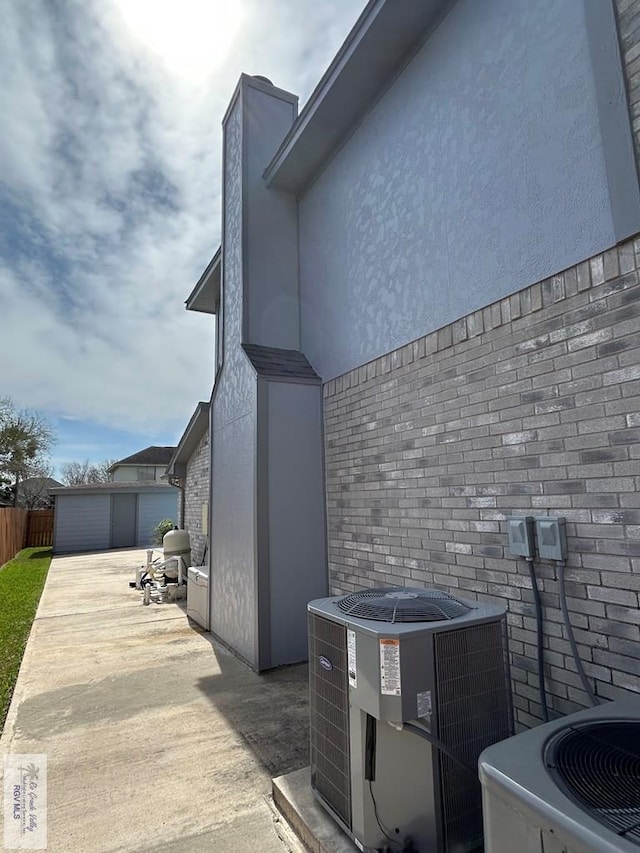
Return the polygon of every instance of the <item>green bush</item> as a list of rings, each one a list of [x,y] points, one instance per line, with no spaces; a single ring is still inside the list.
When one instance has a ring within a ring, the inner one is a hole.
[[[161,546],[162,544],[164,535],[168,532],[174,529],[175,525],[174,521],[170,519],[164,519],[158,523],[158,524],[154,530],[154,543]]]

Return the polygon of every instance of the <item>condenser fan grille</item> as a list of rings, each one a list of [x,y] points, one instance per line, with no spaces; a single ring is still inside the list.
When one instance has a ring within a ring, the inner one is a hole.
[[[339,608],[350,616],[368,620],[374,620],[395,623],[428,622],[454,619],[467,613],[471,608],[448,593],[439,590],[428,589],[391,588],[362,591],[345,596],[337,602]]]
[[[550,743],[545,755],[547,767],[561,788],[584,808],[594,818],[624,838],[640,846],[640,721],[613,720],[573,726],[563,731]]]

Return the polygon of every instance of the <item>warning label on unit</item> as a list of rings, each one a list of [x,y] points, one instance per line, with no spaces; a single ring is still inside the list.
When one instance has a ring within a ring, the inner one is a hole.
[[[417,694],[417,717],[421,717],[430,716],[432,712],[432,702],[431,691],[430,690],[418,693]]]
[[[349,684],[352,688],[357,688],[357,669],[356,646],[356,632],[348,628],[347,633],[348,670]]]
[[[400,657],[400,647],[399,640],[389,639],[383,639],[379,640],[380,650],[381,694],[400,696],[401,692]]]

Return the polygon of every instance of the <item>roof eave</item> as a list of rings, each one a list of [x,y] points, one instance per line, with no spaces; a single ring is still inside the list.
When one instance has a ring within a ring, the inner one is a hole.
[[[219,247],[185,302],[186,310],[210,314],[217,314],[220,297],[221,253],[221,247]]]
[[[163,464],[162,462],[138,462],[134,461],[128,462],[117,462],[110,466],[107,470],[108,473],[113,473],[117,468],[122,467],[157,467]]]
[[[267,186],[300,194],[311,183],[353,128],[371,107],[456,0],[370,0],[357,22],[263,174]]]
[[[49,495],[56,495],[81,492],[86,493],[91,492],[98,494],[113,492],[130,491],[141,491],[166,490],[173,487],[168,483],[137,481],[117,481],[113,482],[100,484],[86,484],[74,486],[65,486],[46,489]]]
[[[166,469],[167,476],[184,477],[186,473],[186,467],[189,459],[209,426],[209,402],[199,402],[186,428]]]

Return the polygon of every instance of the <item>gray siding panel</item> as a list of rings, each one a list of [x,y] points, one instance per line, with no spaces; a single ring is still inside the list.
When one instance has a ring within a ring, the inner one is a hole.
[[[212,443],[212,506],[210,590],[211,598],[211,631],[230,645],[252,665],[257,666],[256,647],[256,614],[257,608],[256,585],[255,521],[255,414],[251,413],[214,431]]]
[[[607,110],[619,111],[621,129],[628,124],[621,67],[613,67],[603,74],[602,62],[619,63],[615,50],[598,55],[595,68],[583,1],[460,0],[300,202],[301,349],[325,381],[612,246],[620,238],[610,199],[610,186],[624,186],[629,193],[636,229],[640,228],[638,193],[631,154],[612,164],[601,128],[603,92],[594,85],[594,69],[602,80],[619,82]],[[606,172],[615,164],[633,177],[620,183]],[[612,17],[609,34],[598,34],[595,42],[614,37]]]
[[[177,523],[178,515],[178,505],[179,491],[173,489],[169,492],[163,493],[140,493],[138,497],[137,542],[138,547],[148,547],[154,543],[154,529],[161,520],[168,518]]]
[[[211,452],[210,603],[210,629],[253,665],[257,667],[256,583],[255,506],[256,386],[255,373],[241,347],[243,300],[242,217],[242,105],[239,97],[232,110],[225,129],[225,174],[223,318],[224,362],[212,402]]]
[[[245,87],[243,91],[245,114],[251,139],[245,147],[244,179],[245,281],[250,282],[251,294],[245,305],[245,326],[246,340],[260,345],[293,349],[299,349],[298,260],[297,253],[297,206],[293,197],[266,189],[263,178],[265,165],[269,162],[282,138],[283,127],[288,129],[296,115],[296,103],[263,94],[250,87]],[[259,132],[251,133],[254,128],[260,128]]]
[[[110,495],[88,495],[60,495],[56,496],[54,543],[55,553],[74,552],[108,549],[110,545]]]
[[[326,594],[327,587],[324,512],[324,492],[321,388],[315,386],[287,383],[268,382],[268,445],[269,579],[271,638],[271,666],[307,659],[307,603]]]

